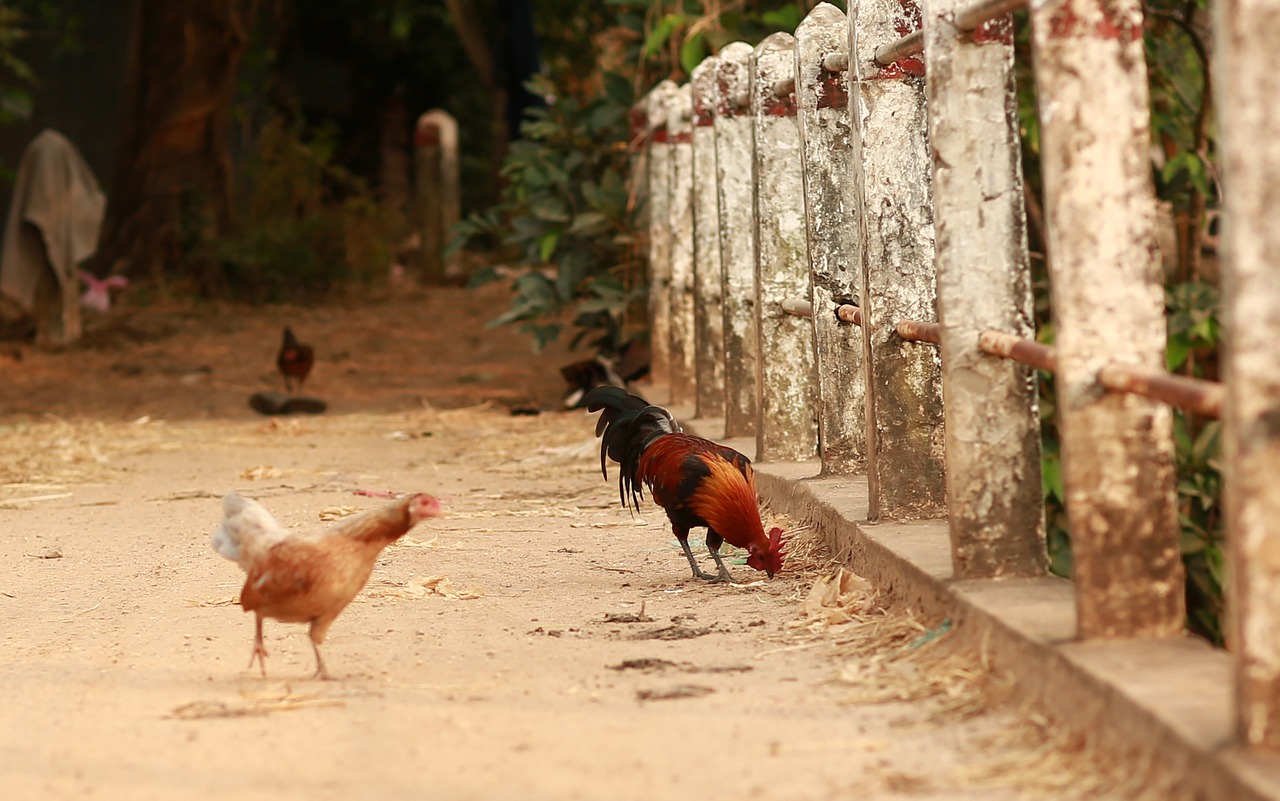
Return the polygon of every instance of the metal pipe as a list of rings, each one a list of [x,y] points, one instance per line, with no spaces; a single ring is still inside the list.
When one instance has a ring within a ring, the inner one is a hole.
[[[980,349],[989,354],[1006,358],[1049,372],[1056,370],[1056,353],[1053,347],[998,330],[985,330],[979,334],[978,343]]]
[[[1028,5],[1028,0],[980,0],[961,9],[955,16],[956,25],[964,32],[970,32],[987,22]],[[923,30],[917,30],[877,49],[874,56],[875,65],[886,67],[901,59],[920,53],[924,48]]]
[[[848,324],[862,326],[863,321],[861,309],[855,305],[849,304],[840,304],[836,310],[836,315],[839,320]]]
[[[781,308],[784,313],[795,316],[809,318],[813,318],[813,309],[810,301],[801,299],[785,299],[780,304]]]
[[[1027,0],[979,0],[957,11],[955,18],[956,25],[963,31],[971,31],[988,21],[998,18],[1008,13],[1025,7],[1029,4]]]
[[[822,60],[822,67],[825,71],[836,73],[849,71],[849,56],[847,52],[834,52],[826,55]]]
[[[876,50],[874,56],[874,63],[881,67],[887,67],[899,60],[922,52],[924,48],[923,30],[916,30],[910,34],[886,44]]]
[[[897,322],[895,329],[899,336],[907,341],[927,342],[935,344],[941,344],[941,326],[937,323],[911,320]]]
[[[1205,416],[1217,418],[1221,416],[1225,395],[1225,386],[1218,382],[1148,370],[1117,364],[1108,364],[1100,370],[1097,377],[1100,384],[1112,392],[1135,394],[1184,408]]]
[[[795,81],[794,77],[790,77],[781,79],[774,83],[772,90],[775,97],[784,98],[794,93],[795,89]]]

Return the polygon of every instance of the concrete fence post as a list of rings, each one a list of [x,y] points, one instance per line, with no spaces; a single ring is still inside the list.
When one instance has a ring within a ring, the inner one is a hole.
[[[852,148],[847,76],[848,44],[846,16],[832,4],[818,3],[796,30],[796,91],[803,169],[805,215],[812,288],[811,296],[818,388],[819,437],[824,475],[861,473],[866,467],[865,364],[862,328],[836,318],[836,307],[842,304],[860,305],[862,294],[860,227],[850,177]],[[844,61],[837,69],[827,69],[831,61]]]
[[[655,384],[669,387],[671,376],[671,270],[672,244],[671,219],[672,149],[669,142],[668,125],[671,100],[676,91],[674,82],[667,80],[657,85],[648,95],[648,115],[650,130],[648,153],[649,275],[648,289],[651,359],[650,375]]]
[[[443,253],[453,227],[459,222],[461,213],[457,122],[451,114],[439,109],[431,109],[418,118],[415,133],[415,169],[416,207],[422,244],[421,273],[426,281],[438,282],[448,273],[453,272],[455,257],[446,258]]]
[[[934,237],[931,192],[931,161],[927,140],[927,121],[922,63],[909,57],[881,70],[874,62],[874,50],[919,26],[919,10],[915,0],[851,0],[849,20],[852,116],[856,133],[852,172],[854,195],[861,204],[855,216],[861,227],[863,288],[863,329],[867,350],[867,385],[869,518],[916,519],[941,516],[945,509],[943,411],[939,353],[936,347],[903,341],[894,330],[899,320],[936,321],[935,298]]]
[[[1164,368],[1166,329],[1162,283],[1154,237],[1155,200],[1151,181],[1148,89],[1143,46],[1143,16],[1139,0],[1039,0],[1031,6],[1034,64],[1040,104],[1043,179],[1058,368],[1056,382],[1064,480],[1071,531],[1079,631],[1082,637],[1158,637],[1179,635],[1184,624],[1184,587],[1175,500],[1171,408],[1136,395],[1107,394],[1098,383],[1097,372],[1108,362],[1157,371]]]
[[[692,72],[693,136],[694,275],[696,416],[700,418],[722,417],[725,409],[725,393],[723,297],[715,143],[715,110],[717,57],[710,57],[699,64]]]
[[[783,303],[796,297],[809,298],[811,291],[806,235],[800,139],[795,102],[795,40],[790,34],[779,32],[768,36],[752,54],[751,114],[755,141],[754,165],[756,245],[755,273],[757,334],[757,459],[761,461],[801,461],[817,457],[817,394],[812,322],[784,312]]]
[[[752,120],[749,113],[752,47],[742,42],[733,42],[721,49],[716,70],[715,136],[723,296],[723,320],[726,388],[725,431],[727,437],[752,437],[756,431],[756,402],[757,346],[754,275],[755,265],[755,235],[752,172],[754,145]]]
[[[1280,35],[1280,14],[1266,0],[1224,0],[1216,5],[1216,98],[1226,185],[1224,241],[1226,258],[1223,280],[1224,295],[1226,398],[1223,419],[1225,491],[1231,581],[1229,585],[1230,642],[1236,664],[1236,711],[1240,735],[1248,744],[1280,748],[1280,558],[1280,495],[1274,487],[1280,472],[1280,427],[1276,423],[1280,401],[1280,349],[1275,346],[1280,327],[1280,228],[1275,223],[1275,187],[1280,185],[1280,57],[1274,45]]]
[[[971,0],[925,0],[923,20],[933,174],[938,306],[941,336],[945,420],[948,512],[955,575],[959,578],[1042,575],[1047,567],[1036,377],[1032,368],[982,352],[978,346],[979,333],[989,328],[1025,337],[1034,337],[1033,302],[1022,185],[1021,158],[1013,67],[1012,18],[1008,15],[983,25],[975,35],[963,35],[955,23],[955,12]]]
[[[675,404],[693,403],[695,399],[696,376],[695,357],[694,257],[695,253],[693,199],[692,104],[691,87],[684,83],[672,94],[669,105],[668,136],[672,166],[669,214],[671,246],[670,321],[670,403]]]

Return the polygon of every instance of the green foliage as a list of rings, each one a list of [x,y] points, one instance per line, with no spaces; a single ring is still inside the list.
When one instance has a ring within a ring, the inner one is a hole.
[[[485,213],[472,215],[459,226],[453,248],[477,239],[500,242],[525,267],[515,280],[513,306],[491,322],[491,326],[515,323],[532,335],[539,349],[557,338],[570,317],[579,339],[590,335],[594,346],[607,352],[617,348],[625,338],[629,310],[644,294],[642,266],[636,257],[635,216],[628,192],[627,112],[633,100],[629,83],[618,75],[604,76],[605,93],[586,102],[567,96],[532,112],[523,127],[524,139],[513,143],[502,172],[507,182],[502,203]],[[499,275],[493,268],[474,274],[473,284],[498,279]],[[543,78],[531,83],[531,90],[550,95],[552,86]]]
[[[533,111],[523,127],[524,140],[512,144],[503,169],[507,184],[500,204],[466,219],[455,232],[454,249],[469,245],[507,248],[506,256],[522,265],[513,285],[513,305],[491,325],[515,324],[532,335],[539,349],[557,338],[569,321],[575,331],[573,343],[587,337],[593,346],[608,353],[643,329],[642,303],[646,292],[641,254],[644,241],[636,235],[639,209],[628,194],[628,113],[632,104],[664,77],[682,81],[706,56],[733,40],[756,42],[776,30],[793,31],[808,7],[798,2],[774,2],[748,8],[696,0],[672,3],[661,0],[553,0],[539,7],[548,75],[533,82],[532,91],[556,99],[548,108]],[[500,272],[490,269],[474,275],[474,283],[496,279]]]
[[[226,279],[232,294],[240,299],[257,302],[306,299],[342,285],[365,283],[385,274],[391,260],[391,244],[405,229],[398,216],[376,202],[363,183],[334,162],[334,139],[322,131],[310,140],[303,140],[300,127],[276,118],[263,128],[242,171],[236,199],[237,228],[232,235],[203,245]]]

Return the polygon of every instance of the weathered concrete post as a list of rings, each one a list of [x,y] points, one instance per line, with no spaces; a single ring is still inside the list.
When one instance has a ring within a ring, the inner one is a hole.
[[[931,161],[927,141],[927,119],[921,62],[909,57],[881,70],[873,61],[876,48],[900,37],[903,21],[919,20],[916,0],[854,0],[850,2],[851,108],[856,133],[852,172],[862,240],[863,330],[867,348],[867,382],[869,518],[907,519],[942,516],[945,508],[943,410],[938,349],[901,340],[894,329],[900,319],[935,321],[934,244],[931,191]]]
[[[969,0],[926,0],[923,18],[934,185],[938,311],[942,329],[943,384],[946,420],[947,497],[954,571],[958,578],[1042,575],[1046,568],[1039,415],[1035,374],[1029,367],[984,353],[977,347],[980,331],[991,328],[1025,337],[1034,337],[1033,300],[1026,237],[1018,119],[1008,111],[1016,107],[1011,17],[1006,15],[979,28],[975,35],[962,35],[955,23],[955,12]]]
[[[415,178],[418,219],[422,242],[422,274],[425,280],[439,282],[456,262],[455,257],[445,257],[443,252],[449,241],[451,229],[460,221],[460,178],[458,156],[458,124],[451,114],[439,109],[431,109],[418,118],[415,133]]]
[[[649,272],[649,321],[651,356],[650,374],[654,384],[669,387],[671,376],[670,298],[672,238],[670,224],[672,161],[668,132],[669,106],[677,86],[667,79],[656,86],[648,95],[648,117],[651,131],[648,150]]]
[[[671,338],[670,399],[671,404],[694,403],[696,386],[694,308],[694,225],[693,202],[692,99],[690,86],[686,84],[679,87],[672,96],[669,104],[668,135],[672,165],[669,223],[671,240],[670,333]]]
[[[714,116],[718,57],[710,57],[699,64],[692,73],[694,188],[694,236],[695,258],[694,276],[696,395],[696,416],[700,418],[720,417],[724,414],[725,404],[723,298],[715,144]]]
[[[726,395],[725,432],[728,437],[753,436],[756,430],[757,337],[754,304],[755,236],[752,170],[754,144],[752,120],[749,114],[751,46],[735,41],[721,50],[716,71],[716,162],[720,227],[721,262],[723,274],[723,317]]]
[[[1154,370],[1163,369],[1166,338],[1163,290],[1154,237],[1154,197],[1150,174],[1149,100],[1142,39],[1143,19],[1139,0],[1042,0],[1031,7],[1035,66],[1042,131],[1042,159],[1058,370],[1056,380],[1067,508],[1070,520],[1080,636],[1087,637],[1160,637],[1180,634],[1184,618],[1184,590],[1175,501],[1170,407],[1135,395],[1111,395],[1098,386],[1097,373],[1107,362]]]
[[[839,320],[835,311],[840,304],[860,304],[862,295],[860,227],[850,179],[852,144],[847,82],[848,42],[845,14],[827,2],[818,4],[796,30],[796,93],[802,154],[806,224],[812,287],[813,324],[818,386],[819,437],[824,475],[849,474],[866,470],[865,364],[862,328]]]
[[[1227,258],[1223,275],[1227,394],[1223,418],[1226,514],[1230,552],[1229,641],[1235,654],[1237,719],[1240,735],[1251,745],[1280,748],[1280,558],[1280,495],[1274,487],[1280,471],[1280,428],[1276,424],[1276,409],[1280,407],[1280,350],[1275,345],[1280,332],[1280,229],[1275,223],[1274,191],[1280,183],[1280,84],[1280,52],[1273,46],[1280,34],[1280,14],[1265,0],[1224,0],[1216,5],[1217,107],[1226,180],[1224,244]]]
[[[796,297],[809,298],[811,291],[807,249],[800,140],[795,101],[795,39],[789,34],[778,32],[767,37],[752,53],[751,113],[755,140],[754,171],[757,242],[755,267],[757,336],[757,459],[761,461],[800,461],[815,458],[818,450],[817,391],[812,322],[784,312],[783,303]]]

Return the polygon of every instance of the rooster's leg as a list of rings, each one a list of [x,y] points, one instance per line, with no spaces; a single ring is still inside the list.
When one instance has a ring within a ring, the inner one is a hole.
[[[728,583],[732,582],[732,578],[719,553],[719,549],[724,539],[716,532],[708,527],[706,538],[707,547],[717,566],[718,570],[716,581]]]
[[[679,528],[673,526],[673,530],[681,546],[693,572],[694,577],[704,580],[711,581],[722,581],[724,579],[705,572],[699,568],[687,540],[688,536],[688,530],[683,531]]]
[[[260,666],[262,677],[266,678],[265,669],[265,658],[267,654],[264,643],[263,636],[263,617],[260,615],[256,615],[256,622],[254,646],[247,668],[251,668],[256,659]]]
[[[732,582],[732,577],[727,568],[723,562],[718,550],[709,550],[718,568],[718,575],[712,580],[728,583]]]

